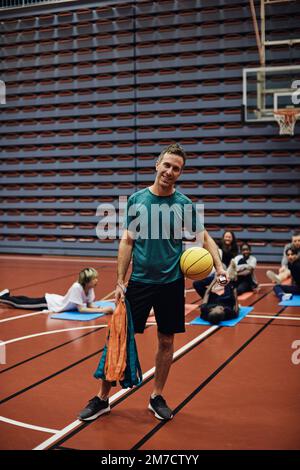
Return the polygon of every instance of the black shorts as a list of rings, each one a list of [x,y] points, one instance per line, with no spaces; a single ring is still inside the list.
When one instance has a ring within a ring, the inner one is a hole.
[[[151,308],[153,307],[158,328],[158,331],[164,334],[171,334],[185,332],[185,317],[184,306],[185,302],[184,295],[184,277],[173,282],[165,284],[156,284],[144,283],[130,280],[127,288],[126,297],[130,304],[135,333],[143,333]]]

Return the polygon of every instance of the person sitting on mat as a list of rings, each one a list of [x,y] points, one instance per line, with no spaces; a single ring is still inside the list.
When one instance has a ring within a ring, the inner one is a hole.
[[[214,278],[210,285],[209,285],[203,298],[203,301],[200,307],[200,317],[205,320],[213,324],[218,324],[222,321],[237,318],[239,313],[239,308],[236,285],[237,272],[234,260],[232,260],[227,272],[230,282],[224,287],[217,284],[217,278]]]
[[[251,247],[246,243],[241,244],[241,254],[235,257],[234,260],[237,266],[237,294],[240,295],[246,292],[253,291],[258,287],[256,280],[254,271],[256,267],[257,261],[255,257],[251,253]]]
[[[288,259],[286,255],[286,251],[293,246],[297,251],[299,254],[300,252],[300,232],[296,232],[292,235],[292,239],[290,244],[285,245],[283,252],[283,256],[281,262],[281,266],[277,274],[269,269],[266,273],[267,277],[274,283],[276,284],[280,284],[291,276],[291,273],[288,267]]]
[[[288,262],[288,268],[291,274],[293,285],[282,285],[279,283],[275,285],[273,289],[277,297],[281,299],[286,294],[291,294],[300,295],[300,255],[297,247],[292,246],[289,248],[287,248],[285,254],[287,258]]]
[[[222,252],[221,254],[221,258],[223,265],[227,268],[228,268],[231,260],[235,258],[238,254],[238,248],[237,241],[235,235],[232,231],[225,231],[223,235],[221,240],[218,245]]]
[[[0,302],[10,305],[15,308],[32,310],[37,309],[46,309],[52,312],[57,312],[72,311],[76,310],[81,313],[99,313],[112,314],[114,310],[110,307],[96,307],[92,304],[95,298],[94,288],[97,284],[98,280],[98,272],[93,268],[86,268],[81,271],[77,282],[74,282],[64,297],[57,294],[50,294],[46,293],[44,297],[36,298],[31,298],[23,296],[11,296],[9,289],[4,289],[0,294]]]

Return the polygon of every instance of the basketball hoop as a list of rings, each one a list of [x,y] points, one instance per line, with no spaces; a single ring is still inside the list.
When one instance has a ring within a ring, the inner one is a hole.
[[[296,108],[288,108],[284,109],[278,109],[273,111],[274,115],[274,117],[278,123],[280,127],[280,134],[283,135],[294,135],[294,130],[295,124],[298,118],[300,118],[300,109]]]

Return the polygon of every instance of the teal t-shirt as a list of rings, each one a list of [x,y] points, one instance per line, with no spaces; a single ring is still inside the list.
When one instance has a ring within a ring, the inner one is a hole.
[[[184,231],[195,235],[205,229],[196,207],[190,199],[176,190],[171,196],[157,196],[147,188],[134,193],[128,200],[124,228],[128,229],[134,237],[132,280],[147,283],[159,284],[172,282],[182,277],[179,263],[182,252],[182,242]]]

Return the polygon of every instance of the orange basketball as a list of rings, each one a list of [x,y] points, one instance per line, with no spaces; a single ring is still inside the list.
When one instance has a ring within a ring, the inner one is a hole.
[[[190,279],[195,280],[200,280],[204,279],[211,273],[213,266],[213,259],[210,253],[206,249],[199,247],[191,247],[183,252],[180,259],[180,267],[184,275]]]

